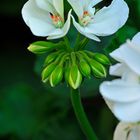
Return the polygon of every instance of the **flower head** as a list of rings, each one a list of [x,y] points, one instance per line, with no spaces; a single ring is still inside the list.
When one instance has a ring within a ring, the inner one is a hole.
[[[48,36],[47,40],[48,39],[55,39],[60,38],[66,35],[70,27],[70,17],[71,11],[69,12],[67,20],[65,22],[64,15],[64,7],[63,0],[28,0],[25,4],[22,10],[22,15],[25,22],[29,27],[34,35],[39,36],[46,37]]]
[[[100,41],[100,39],[96,36],[106,36],[111,35],[124,25],[128,18],[129,10],[127,5],[124,0],[113,0],[110,6],[106,7],[104,7],[100,10],[96,12],[96,8],[92,8],[97,4],[103,0],[68,0],[69,4],[70,3],[78,17],[78,22],[75,20],[73,16],[72,15],[74,25],[80,33],[91,39],[98,41]]]
[[[140,121],[140,73],[140,33],[138,33],[132,40],[124,44],[118,49],[111,53],[111,56],[115,59],[121,63],[111,66],[110,70],[110,74],[121,77],[121,78],[114,80],[110,82],[103,82],[100,87],[100,91],[104,98],[105,98],[106,102],[117,118],[122,121],[127,122],[136,122]]]

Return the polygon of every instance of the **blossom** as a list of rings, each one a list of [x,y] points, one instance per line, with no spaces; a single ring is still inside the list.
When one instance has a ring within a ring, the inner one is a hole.
[[[132,40],[132,41],[129,40],[119,48],[110,54],[113,58],[120,62],[120,63],[110,67],[110,74],[112,75],[119,76],[122,78],[119,78],[110,82],[103,82],[100,87],[100,91],[106,102],[112,111],[118,119],[124,122],[136,122],[140,121],[140,33],[139,33],[135,35],[135,36]]]
[[[43,37],[47,37],[47,39],[55,39],[60,38],[66,35],[70,27],[70,20],[71,10],[69,11],[67,20],[65,22],[64,15],[64,7],[63,0],[28,0],[23,7],[22,11],[22,15],[24,20],[27,25],[31,30],[34,35]]]
[[[87,37],[96,41],[100,41],[100,39],[96,36],[106,36],[114,34],[117,30],[123,26],[127,20],[128,19],[129,9],[127,5],[124,0],[113,0],[110,6],[106,7],[104,7],[100,10],[98,11],[94,8],[93,7],[97,4],[103,0],[68,0],[69,4],[70,3],[73,8],[75,12],[78,17],[78,22],[75,20],[73,16],[72,15],[74,25],[79,32]]]
[[[140,124],[136,123],[128,123],[120,122],[117,126],[115,131],[113,140],[140,140]]]

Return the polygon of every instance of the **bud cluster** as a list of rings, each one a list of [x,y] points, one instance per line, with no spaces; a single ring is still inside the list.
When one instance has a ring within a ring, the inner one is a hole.
[[[53,87],[57,85],[63,81],[66,81],[67,85],[71,86],[72,88],[77,89],[81,84],[84,78],[91,78],[91,76],[94,76],[98,78],[105,78],[106,76],[106,69],[104,65],[109,65],[110,63],[110,62],[106,56],[102,54],[96,53],[95,54],[89,51],[86,51],[66,52],[63,50],[59,50],[48,55],[45,61],[44,66],[45,67],[42,73],[42,81],[46,83],[47,82],[49,81],[51,86]]]
[[[109,60],[105,55],[98,53],[94,53],[90,51],[84,50],[71,50],[69,51],[64,48],[66,47],[63,48],[64,43],[63,42],[55,43],[55,44],[48,42],[36,42],[32,44],[27,48],[32,52],[38,54],[47,52],[49,53],[46,58],[44,62],[44,67],[42,73],[42,81],[45,83],[49,81],[50,85],[53,87],[54,87],[62,82],[66,81],[67,85],[75,89],[79,88],[79,87],[84,79],[85,78],[91,78],[91,76],[93,76],[97,78],[105,78],[106,76],[106,70],[105,66],[108,65],[110,65],[110,61]],[[58,47],[61,46],[60,48]]]

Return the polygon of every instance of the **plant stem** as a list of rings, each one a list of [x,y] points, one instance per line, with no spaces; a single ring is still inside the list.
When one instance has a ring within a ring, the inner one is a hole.
[[[69,40],[67,36],[66,36],[63,38],[67,48],[67,50],[71,52],[72,48],[71,48]]]
[[[79,46],[80,42],[80,36],[81,36],[79,32],[78,32],[75,43],[74,50],[77,50]]]
[[[80,94],[80,90],[78,89],[74,90],[76,89],[71,89],[71,99],[74,110],[77,118],[82,129],[84,133],[88,139],[89,140],[97,140],[97,139],[96,135],[91,126],[84,111],[84,109],[81,102]]]

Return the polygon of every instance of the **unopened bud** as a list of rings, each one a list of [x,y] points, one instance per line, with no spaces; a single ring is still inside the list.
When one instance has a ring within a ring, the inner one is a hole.
[[[43,70],[42,75],[42,80],[43,82],[47,82],[49,78],[49,77],[53,71],[56,67],[56,64],[54,63],[52,63],[49,65]]]
[[[71,66],[69,78],[69,83],[72,88],[77,89],[81,84],[82,80],[82,76],[79,70],[77,65],[75,64]]]
[[[67,83],[68,85],[70,72],[71,67],[70,66],[70,62],[68,61],[65,66],[65,70],[64,77],[65,75],[65,80]]]
[[[45,53],[55,48],[53,47],[56,47],[56,44],[50,42],[44,41],[39,41],[32,43],[28,48],[28,50],[32,52],[32,53],[39,54]]]
[[[88,64],[85,60],[81,60],[79,64],[79,67],[81,72],[85,77],[90,78],[91,70],[90,66]]]
[[[52,87],[54,87],[62,81],[63,75],[63,66],[62,65],[58,65],[53,71],[50,76],[50,83]]]
[[[52,62],[55,61],[56,58],[59,58],[57,57],[63,53],[63,51],[58,51],[53,53],[50,54],[50,56],[49,54],[45,60],[44,65],[47,65]]]
[[[105,65],[110,65],[111,63],[107,56],[103,55],[105,54],[95,53],[94,56],[95,59],[99,62]]]
[[[91,60],[89,63],[90,65],[94,76],[98,78],[105,78],[106,76],[106,70],[104,66],[95,60]]]

